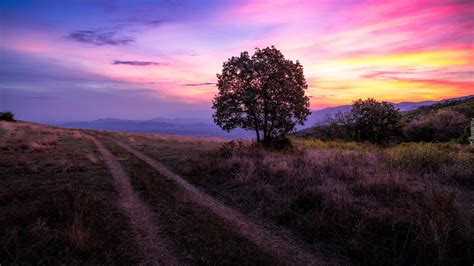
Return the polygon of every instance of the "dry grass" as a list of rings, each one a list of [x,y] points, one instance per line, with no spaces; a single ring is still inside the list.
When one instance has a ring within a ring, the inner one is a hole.
[[[319,149],[330,149],[359,151],[366,150],[364,151],[370,150],[377,149],[377,146],[371,144],[343,141],[324,141],[317,139],[292,138],[292,143],[299,147]]]
[[[161,141],[171,143],[184,143],[205,144],[215,142],[223,143],[227,141],[221,138],[215,137],[209,137],[187,136],[170,135],[160,134],[133,133],[127,132],[121,132],[101,130],[95,132],[100,132],[101,134],[117,138],[125,138],[133,143],[138,139],[142,140],[157,141]]]
[[[243,236],[238,234],[232,227],[214,213],[197,203],[179,186],[158,173],[147,164],[110,141],[107,146],[117,157],[126,158],[122,163],[136,190],[140,192],[142,197],[154,211],[156,215],[155,219],[165,238],[174,240],[175,252],[183,263],[191,265],[264,265],[277,263],[272,257],[264,252]]]
[[[78,140],[92,141],[92,137],[83,130],[69,129],[58,128],[52,127],[48,127],[32,123],[24,122],[8,123],[10,122],[0,122],[0,132],[3,136],[0,140],[0,150],[8,150],[12,151],[25,150],[29,150],[37,152],[53,150],[57,144],[59,139],[63,138],[72,137]]]
[[[410,143],[387,148],[382,148],[355,143],[308,141],[295,141],[297,148],[286,152],[266,151],[244,143],[240,145],[214,145],[211,150],[208,145],[177,144],[161,140],[136,139],[135,147],[165,163],[197,185],[202,187],[210,193],[255,218],[267,221],[295,232],[308,243],[326,251],[327,255],[345,258],[357,264],[466,264],[473,260],[473,231],[471,222],[474,218],[472,207],[474,196],[472,189],[474,182],[474,150],[468,146],[449,144]]]
[[[99,158],[93,144],[85,140],[80,141],[73,137],[74,131],[43,126],[24,122],[10,123],[0,122],[1,147],[0,156],[0,265],[19,264],[115,264],[136,262],[134,247],[129,244],[128,237],[129,228],[125,218],[115,207],[116,195],[107,169]],[[95,160],[95,164],[91,164],[91,160]]]
[[[98,164],[99,162],[99,160],[97,156],[93,153],[86,153],[84,156],[93,164]]]
[[[98,263],[127,264],[136,262],[136,251],[128,242],[129,227],[113,203],[116,196],[107,170],[90,140],[92,135],[105,140],[111,137],[118,138],[162,162],[197,186],[254,219],[289,230],[300,237],[308,245],[342,261],[372,265],[400,264],[435,265],[458,264],[471,265],[473,256],[474,149],[468,146],[452,144],[407,143],[385,148],[356,143],[293,140],[296,148],[281,152],[259,149],[246,142],[228,145],[221,139],[62,129],[21,122],[13,123],[0,122],[0,234],[0,264],[61,264]],[[133,180],[135,187],[160,216],[170,236],[190,263],[203,264],[215,262],[227,263],[230,257],[242,263],[252,263],[252,254],[263,255],[247,245],[246,240],[231,232],[205,210],[189,202],[173,184],[156,176],[155,172],[122,151],[113,148]],[[244,247],[229,255],[233,248],[240,245]],[[221,261],[211,254],[223,254]],[[267,257],[259,257],[263,262]]]

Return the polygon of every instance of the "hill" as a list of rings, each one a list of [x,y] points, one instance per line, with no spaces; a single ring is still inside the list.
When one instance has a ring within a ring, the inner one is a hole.
[[[12,123],[0,122],[0,226],[0,264],[6,264],[220,264],[283,264],[287,265],[332,264],[409,264],[416,261],[422,264],[469,264],[472,260],[472,191],[474,171],[474,152],[470,146],[452,144],[409,143],[383,148],[365,144],[295,140],[295,149],[280,152],[258,148],[249,141],[227,142],[222,139],[91,130],[66,129],[23,122]]]
[[[349,111],[352,107],[349,105],[342,105],[344,106],[330,107],[319,110],[313,110],[305,123],[305,126],[300,127],[297,129],[303,129],[311,127],[326,120],[329,117],[333,117],[336,113]],[[423,101],[421,102],[408,102],[392,103],[395,107],[402,111],[407,111],[415,109],[419,107],[425,106],[429,106],[433,104],[437,103],[437,101]]]
[[[111,118],[88,121],[57,123],[53,125],[69,128],[108,130],[127,132],[158,133],[176,135],[215,137],[220,137],[228,139],[245,139],[254,137],[254,132],[236,129],[229,133],[222,130],[208,119],[204,118],[181,118],[177,119],[163,118],[157,118],[146,120],[131,120]],[[312,112],[308,119],[305,126],[297,128],[300,129],[307,128],[322,121],[328,117],[334,116],[337,112],[350,110],[349,104],[344,106],[330,107]],[[429,105],[435,103],[434,101],[425,101],[423,102],[402,102],[394,105],[401,110],[411,110],[417,107]]]
[[[406,111],[403,115],[407,120],[411,120],[428,114],[434,111],[443,110],[450,110],[458,112],[464,114],[468,117],[474,118],[474,95],[470,95],[472,96],[467,96],[459,98],[450,99],[441,101],[432,105],[419,107],[413,110]]]
[[[442,131],[443,124],[437,123],[448,119],[446,118],[429,118],[428,115],[433,116],[433,112],[441,110],[451,110],[462,114],[459,122],[461,129],[457,130],[447,135],[458,135],[454,139],[466,141],[469,133],[467,129],[463,129],[468,125],[468,117],[474,117],[474,96],[466,96],[458,98],[448,99],[437,102],[430,101],[414,103],[408,102],[404,102],[393,105],[400,110],[404,121],[404,127],[410,127],[410,130],[404,130],[404,135],[414,131],[414,127],[417,126],[414,120],[422,118],[426,120],[433,120],[433,122],[428,123],[424,128],[416,131],[424,131],[415,133],[425,135],[424,141],[429,141],[430,138],[428,133],[435,130],[427,128],[435,126],[437,131]],[[292,134],[295,136],[309,138],[313,138],[317,136],[318,138],[331,139],[332,134],[327,133],[329,128],[323,122],[327,119],[333,116],[338,112],[346,112],[350,110],[350,106],[343,106],[334,108],[321,110],[321,112],[312,115],[314,117],[319,117],[319,119],[315,126],[303,128]],[[409,136],[405,136],[409,141],[413,139]],[[429,125],[430,123],[439,124],[439,126]],[[444,125],[453,129],[452,125]],[[317,116],[324,113],[324,118],[321,116]],[[436,119],[441,119],[441,121],[435,122]],[[405,125],[410,121],[411,125]]]

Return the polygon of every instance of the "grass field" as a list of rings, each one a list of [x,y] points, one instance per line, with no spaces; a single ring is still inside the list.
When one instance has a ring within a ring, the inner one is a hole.
[[[136,249],[128,240],[129,226],[125,218],[117,208],[115,203],[117,195],[112,184],[108,170],[102,162],[90,138],[81,131],[52,128],[28,123],[12,123],[0,122],[0,214],[0,264],[80,264],[84,263],[99,264],[111,262],[135,263],[139,261],[135,255]]]
[[[274,256],[271,245],[242,234],[231,220],[199,202],[179,184],[118,145],[116,139],[162,163],[196,187],[270,233],[285,232],[284,243],[293,244],[318,259],[314,264],[360,264],[376,265],[404,264],[471,264],[473,260],[474,149],[468,145],[450,144],[409,143],[383,148],[366,144],[293,139],[294,148],[286,151],[265,150],[254,146],[250,141],[229,143],[220,139],[61,129],[23,122],[12,123],[0,122],[0,217],[0,264],[134,264],[142,262],[147,255],[142,249],[130,220],[118,203],[119,195],[116,182],[94,141],[103,143],[123,169],[131,184],[133,192],[152,213],[150,221],[158,230],[154,238],[164,240],[180,264],[287,264],[296,260]]]
[[[408,143],[386,148],[364,144],[345,142],[324,142],[316,140],[292,140],[297,149],[284,152],[263,150],[245,142],[230,145],[215,141],[157,139],[151,136],[142,138],[132,135],[112,134],[162,162],[197,186],[250,217],[283,227],[292,231],[312,247],[324,251],[328,257],[339,257],[357,264],[463,264],[472,261],[473,233],[472,229],[474,193],[474,149],[470,146],[454,144]]]

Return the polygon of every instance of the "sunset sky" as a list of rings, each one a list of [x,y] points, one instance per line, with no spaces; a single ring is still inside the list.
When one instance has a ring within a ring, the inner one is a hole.
[[[220,73],[223,61],[242,52],[274,45],[288,58],[302,63],[309,86],[307,93],[311,100],[311,109],[348,104],[355,99],[370,97],[391,102],[435,100],[474,94],[473,38],[474,24],[474,1],[418,1],[414,0],[378,1],[321,0],[307,1],[288,0],[266,1],[73,1],[43,1],[1,0],[0,8],[0,109],[14,111],[19,118],[37,121],[60,121],[85,120],[109,117],[139,119],[158,117],[199,117],[210,114],[211,99],[216,92],[216,73]]]

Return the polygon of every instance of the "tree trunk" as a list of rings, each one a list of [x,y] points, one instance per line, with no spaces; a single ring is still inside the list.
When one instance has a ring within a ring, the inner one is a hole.
[[[258,125],[258,121],[259,120],[255,119],[255,129],[256,133],[257,143],[260,143],[260,134]]]
[[[268,124],[268,112],[266,107],[264,107],[264,119],[263,132],[264,136],[263,137],[263,141],[265,146],[269,146],[270,144],[270,132]]]
[[[265,146],[267,143],[267,130],[264,124],[263,133],[263,142]]]
[[[264,117],[263,134],[264,134],[263,138],[263,142],[266,147],[270,146],[270,137],[269,139],[270,132],[268,126],[268,112],[267,99],[268,95],[267,94],[267,89],[265,85],[263,88],[262,95],[263,93],[263,107]]]
[[[271,136],[270,131],[269,129],[265,129],[264,127],[263,132],[264,130],[263,141],[262,140],[263,144],[263,145],[267,147],[271,146],[272,140]]]

